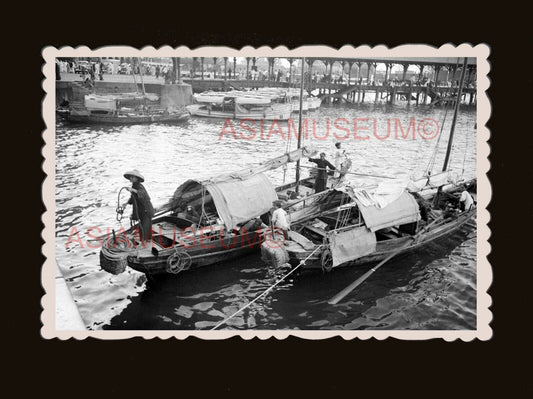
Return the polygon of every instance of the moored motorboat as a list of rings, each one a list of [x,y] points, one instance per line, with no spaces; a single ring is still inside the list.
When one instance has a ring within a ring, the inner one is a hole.
[[[248,92],[233,91],[224,93],[210,92],[195,95],[196,104],[187,106],[188,111],[194,116],[208,117],[212,118],[249,119],[257,120],[261,119],[268,120],[289,120],[292,108],[290,102],[280,101],[278,96]]]

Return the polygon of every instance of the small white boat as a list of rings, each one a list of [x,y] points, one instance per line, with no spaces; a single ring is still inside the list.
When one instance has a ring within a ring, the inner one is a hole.
[[[316,97],[309,97],[307,98],[308,108],[310,110],[314,110],[318,109],[321,105],[322,100],[320,98]]]
[[[235,91],[220,93],[210,92],[198,94],[194,96],[197,103],[189,106],[187,108],[191,115],[196,116],[218,118],[280,120],[289,120],[292,108],[291,103],[277,102],[275,97],[270,95]]]

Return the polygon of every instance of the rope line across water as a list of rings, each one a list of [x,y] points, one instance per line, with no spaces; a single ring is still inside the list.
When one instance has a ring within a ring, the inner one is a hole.
[[[321,248],[324,244],[321,244],[308,256],[303,260],[294,268],[289,272],[277,281],[270,287],[254,299],[246,305],[216,325],[210,330],[215,330],[221,326],[254,303],[269,292],[274,288],[286,278],[300,267],[305,264],[305,262]]]

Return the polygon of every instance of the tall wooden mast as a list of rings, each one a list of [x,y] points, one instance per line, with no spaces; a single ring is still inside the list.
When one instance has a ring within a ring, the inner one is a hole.
[[[457,117],[460,104],[461,100],[465,74],[467,63],[467,58],[465,57],[464,59],[458,91],[454,112],[452,124],[445,158],[442,171],[444,172],[447,170],[452,148],[454,134]]]
[[[300,96],[299,101],[299,114],[298,137],[298,142],[297,147],[299,150],[301,146],[302,122],[303,99],[304,79],[304,69],[305,57],[302,57],[301,62],[302,63],[301,68]],[[299,192],[300,170],[300,160],[298,159],[296,166],[296,182],[295,191],[297,195]]]

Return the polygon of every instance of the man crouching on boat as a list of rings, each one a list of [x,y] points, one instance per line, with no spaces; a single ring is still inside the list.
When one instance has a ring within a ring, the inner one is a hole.
[[[146,242],[151,237],[152,225],[152,219],[155,212],[148,194],[145,188],[141,183],[144,182],[144,178],[137,169],[125,173],[124,177],[132,183],[132,187],[125,188],[131,193],[131,197],[123,207],[127,206],[127,204],[133,204],[133,209],[132,220],[139,220],[140,236],[142,242]]]
[[[463,186],[463,190],[462,192],[459,200],[460,206],[461,211],[465,212],[470,210],[473,206],[474,205],[474,201],[470,193],[467,191],[465,186]]]

